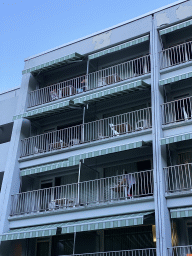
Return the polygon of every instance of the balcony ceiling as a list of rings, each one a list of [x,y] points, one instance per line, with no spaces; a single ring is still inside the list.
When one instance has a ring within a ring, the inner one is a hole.
[[[52,67],[57,67],[63,65],[65,63],[71,63],[73,61],[79,60],[83,58],[83,55],[80,54],[75,52],[75,53],[70,54],[60,58],[50,61],[34,67],[24,70],[22,72],[23,75],[27,73],[37,73],[41,71],[45,71],[46,70],[54,68]]]

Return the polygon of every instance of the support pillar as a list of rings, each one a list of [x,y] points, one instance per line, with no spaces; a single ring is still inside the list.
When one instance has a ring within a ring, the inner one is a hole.
[[[164,101],[164,96],[163,92],[159,86],[160,71],[159,54],[162,48],[156,24],[156,19],[152,14],[152,28],[150,38],[151,65],[151,88],[152,118],[153,126],[152,130],[153,148],[153,154],[154,186],[155,213],[156,235],[156,242],[157,256],[168,256],[167,248],[171,246],[171,226],[169,210],[168,211],[165,195],[165,181],[164,176],[163,169],[167,164],[166,157],[167,155],[166,150],[166,146],[161,146],[161,139],[163,136],[162,126],[161,105]]]
[[[19,193],[20,185],[20,172],[18,159],[20,156],[20,141],[22,137],[22,127],[25,122],[30,123],[22,118],[14,121],[11,139],[5,167],[4,174],[0,196],[0,235],[8,231],[9,229],[9,223],[8,218],[10,214],[11,206],[11,195]],[[18,98],[16,114],[23,114],[26,110],[27,101],[28,85],[34,83],[34,77],[30,74],[25,74],[22,78],[22,82],[21,87],[19,93],[19,98]]]

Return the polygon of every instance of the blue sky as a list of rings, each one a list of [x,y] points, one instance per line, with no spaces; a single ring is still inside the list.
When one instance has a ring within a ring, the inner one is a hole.
[[[28,57],[50,49],[68,42],[98,31],[130,19],[171,3],[176,2],[173,0],[122,0],[50,0],[21,0],[0,0],[0,87],[0,91],[6,90],[20,85],[22,76],[21,74],[24,67],[24,59]]]

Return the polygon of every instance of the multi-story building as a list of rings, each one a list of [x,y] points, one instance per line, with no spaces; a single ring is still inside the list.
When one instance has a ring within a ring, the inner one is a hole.
[[[49,256],[80,254],[128,256],[175,256],[192,255],[192,149],[191,145],[192,135],[192,40],[192,1],[180,1],[129,21],[32,57],[25,60],[25,66],[20,89],[0,95],[1,112],[0,129],[0,142],[1,158],[0,167],[2,184],[0,198],[0,255]]]

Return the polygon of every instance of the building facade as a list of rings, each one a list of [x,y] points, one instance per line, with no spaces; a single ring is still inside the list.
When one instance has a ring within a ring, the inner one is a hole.
[[[2,182],[0,198],[0,255],[42,256],[46,255],[53,256],[76,254],[142,256],[175,256],[192,255],[192,117],[192,1],[178,1],[178,2],[116,26],[26,59],[20,88],[0,95],[1,116],[0,125],[0,148],[1,152],[0,177]]]

